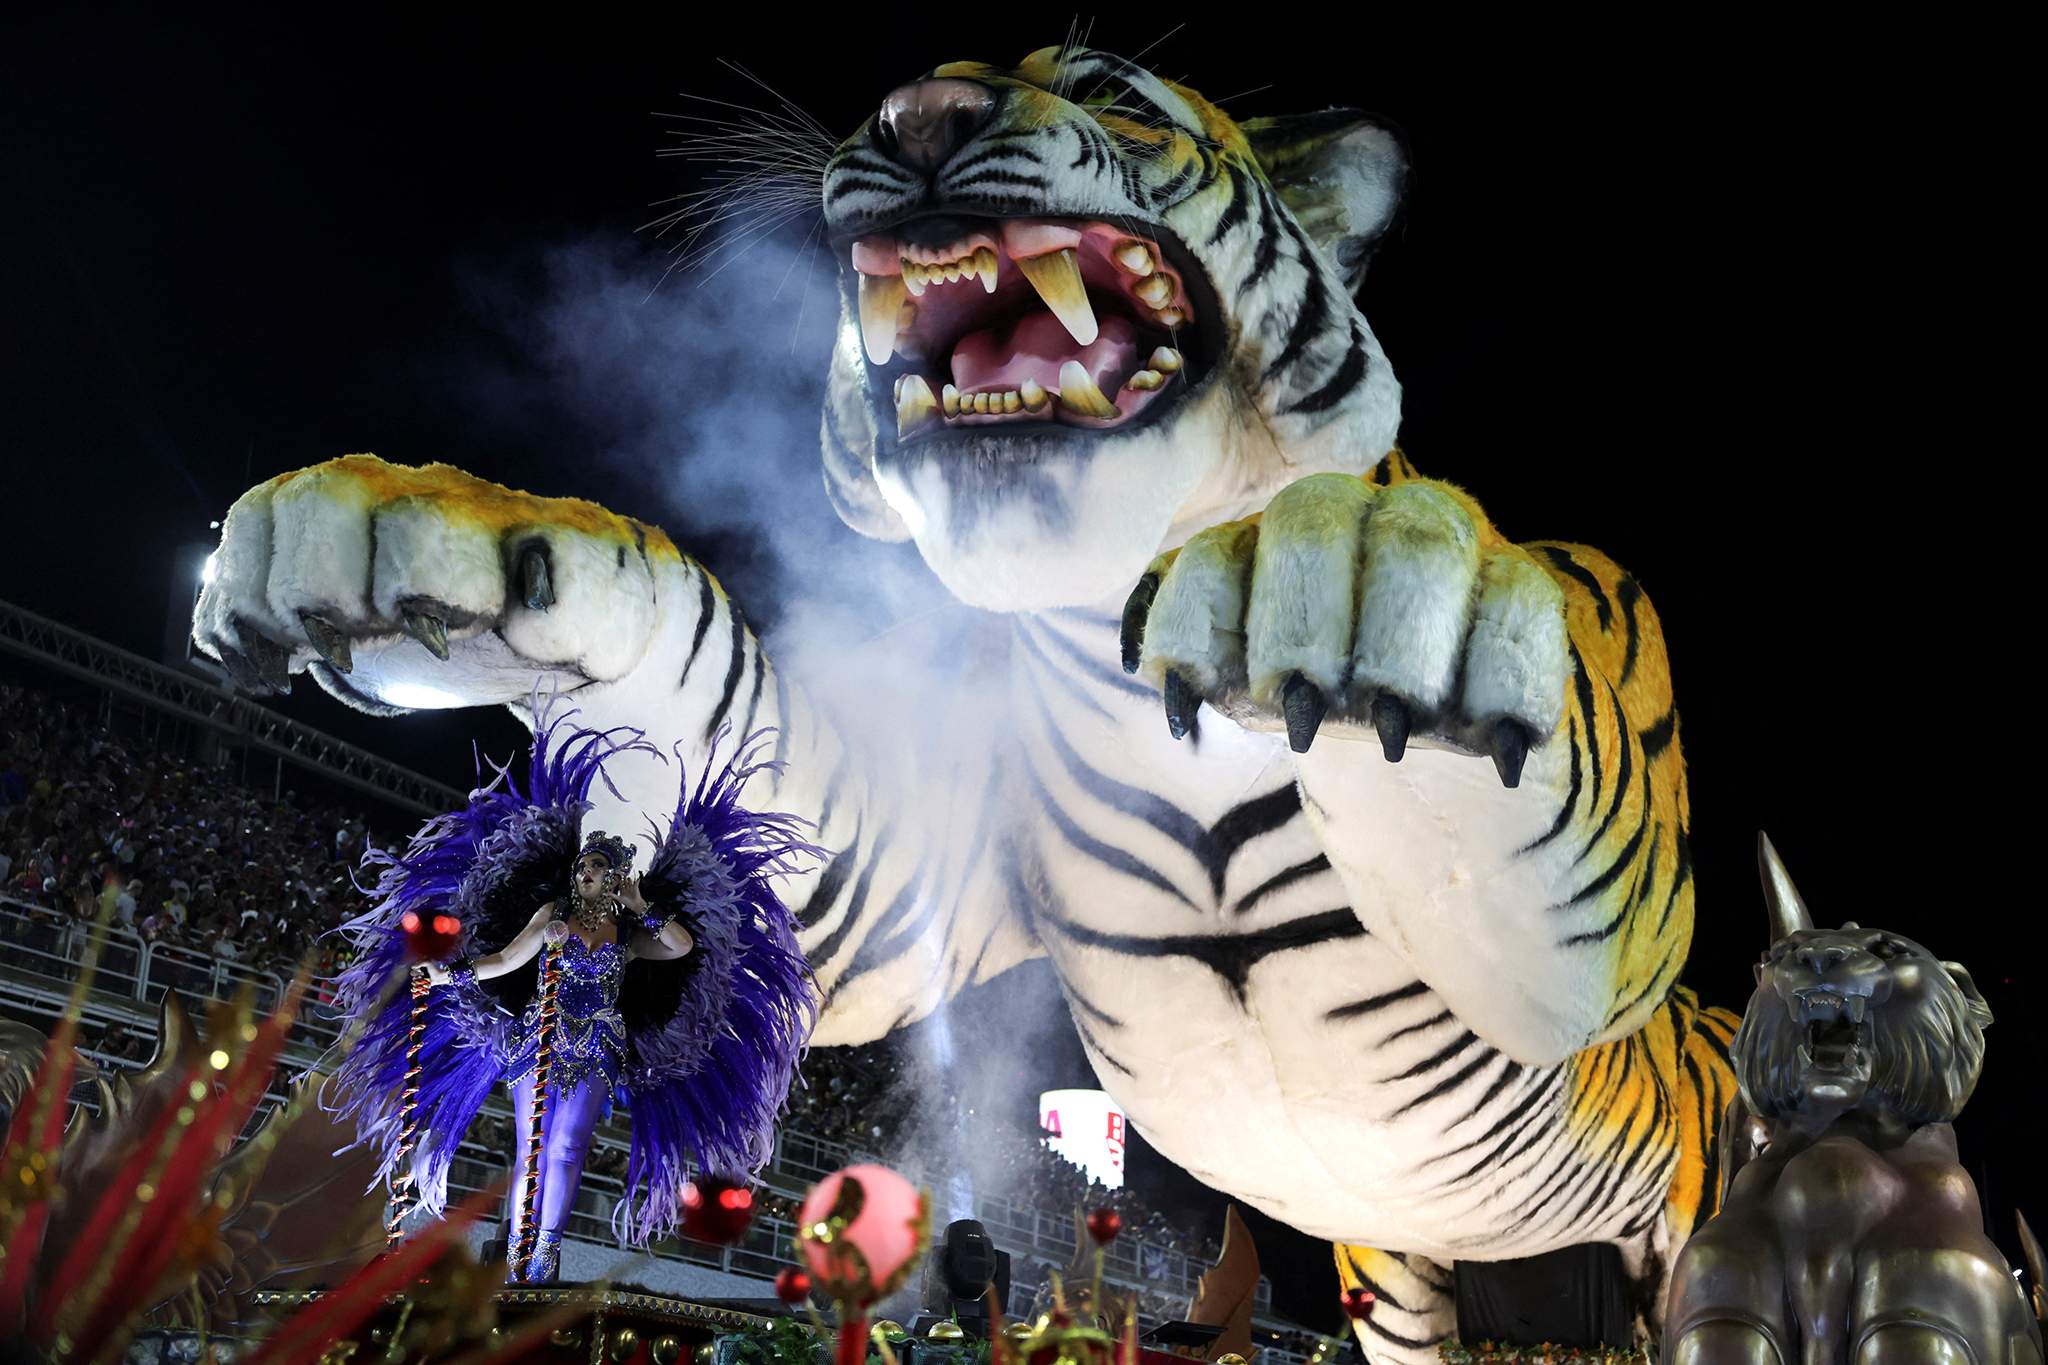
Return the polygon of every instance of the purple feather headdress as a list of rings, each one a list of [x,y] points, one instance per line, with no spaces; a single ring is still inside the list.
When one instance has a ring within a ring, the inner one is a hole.
[[[629,1039],[619,1094],[633,1116],[625,1195],[612,1216],[620,1240],[636,1245],[676,1230],[682,1188],[692,1170],[734,1174],[758,1170],[772,1152],[774,1127],[816,1018],[818,991],[796,941],[794,919],[769,882],[821,853],[801,836],[805,822],[789,814],[749,812],[739,800],[749,778],[780,765],[758,760],[762,736],[744,741],[721,767],[709,757],[694,791],[686,785],[666,831],[649,821],[656,849],[640,887],[650,907],[678,914],[695,939],[691,954],[676,963],[637,959],[629,965],[619,1000]],[[408,965],[403,915],[452,914],[462,920],[461,953],[483,953],[505,945],[563,885],[579,850],[579,824],[607,761],[621,752],[658,753],[637,730],[592,731],[571,726],[572,711],[550,721],[539,706],[525,793],[504,766],[461,809],[427,822],[401,856],[372,851],[364,865],[377,868],[374,908],[340,928],[359,954],[337,983],[336,1010],[362,1023],[361,1037],[337,1067],[326,1098],[330,1110],[355,1119],[360,1141],[382,1151],[381,1182],[396,1175],[409,1001],[389,986]],[[445,1206],[448,1167],[470,1124],[506,1070],[516,1010],[533,991],[532,967],[485,983],[436,989],[429,997],[410,1171],[419,1202],[438,1215]]]

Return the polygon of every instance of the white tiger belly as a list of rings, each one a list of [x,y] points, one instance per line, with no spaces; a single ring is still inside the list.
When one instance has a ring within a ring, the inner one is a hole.
[[[1033,837],[1036,936],[1055,965],[1098,1076],[1153,1147],[1207,1183],[1311,1235],[1450,1259],[1499,1259],[1615,1235],[1643,1214],[1642,1202],[1580,1198],[1587,1159],[1555,1136],[1565,1121],[1566,1078],[1558,1067],[1521,1066],[1474,1035],[1399,953],[1365,929],[1301,807],[1283,745],[1216,718],[1189,745],[1172,742],[1151,698],[1096,689],[1086,704],[1062,705],[1069,680],[1036,667],[1037,699],[1019,708],[1042,819]],[[1524,1211],[1546,1198],[1554,1206],[1532,1221]],[[1039,630],[1045,664],[1059,645]]]

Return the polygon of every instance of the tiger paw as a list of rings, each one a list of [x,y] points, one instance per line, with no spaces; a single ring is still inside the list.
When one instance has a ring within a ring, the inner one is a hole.
[[[663,533],[579,500],[542,498],[504,488],[443,465],[400,467],[368,455],[352,455],[272,479],[242,496],[229,511],[207,583],[195,608],[193,638],[249,692],[287,691],[292,676],[309,668],[326,689],[364,709],[386,711],[517,702],[540,686],[558,691],[622,678],[640,662],[657,630],[657,572],[681,559]]]
[[[1259,517],[1208,528],[1153,563],[1126,605],[1123,623],[1123,664],[1161,688],[1171,732],[1183,736],[1203,702],[1250,729],[1285,730],[1293,751],[1305,754],[1319,735],[1377,740],[1387,760],[1399,761],[1412,741],[1491,756],[1505,786],[1517,786],[1528,753],[1549,741],[1559,725],[1570,668],[1562,589],[1527,553],[1503,539],[1465,495],[1448,485],[1417,479],[1382,488],[1350,475],[1325,472],[1283,488]]]

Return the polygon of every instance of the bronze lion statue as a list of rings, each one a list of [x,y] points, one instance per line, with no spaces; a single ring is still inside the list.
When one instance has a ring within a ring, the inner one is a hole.
[[[1721,1209],[1685,1246],[1674,1269],[1666,1317],[1666,1358],[1675,1365],[1949,1362],[1986,1365],[2043,1361],[2040,1328],[2005,1259],[1986,1235],[1976,1188],[1958,1163],[1951,1124],[1971,1094],[1981,1071],[1990,1012],[1968,972],[1903,936],[1852,924],[1818,930],[1768,839],[1760,838],[1759,857],[1774,937],[1731,1052],[1741,1090],[1721,1126]]]

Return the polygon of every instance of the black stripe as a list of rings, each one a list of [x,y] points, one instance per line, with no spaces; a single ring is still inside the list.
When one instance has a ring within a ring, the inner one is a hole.
[[[1095,682],[1151,705],[1158,701],[1158,693],[1114,669],[1104,660],[1089,653],[1080,645],[1053,628],[1026,626],[1022,632],[1028,635],[1043,635]]]
[[[848,194],[860,191],[867,191],[894,197],[903,197],[909,188],[904,184],[887,182],[864,176],[833,177],[828,183],[825,194],[825,200],[828,205]]]
[[[1044,787],[1034,772],[1029,775],[1041,806],[1051,817],[1054,828],[1074,850],[1114,870],[1168,894],[1192,910],[1197,908],[1189,898],[1160,872],[1133,855],[1097,840],[1078,827]]]
[[[1073,1016],[1070,1007],[1070,1013],[1076,1028],[1092,1051],[1113,1069],[1123,1075],[1130,1076],[1135,1074],[1132,1069],[1107,1051],[1082,1019]]]
[[[1552,545],[1541,545],[1536,547],[1563,573],[1577,582],[1586,589],[1593,599],[1598,623],[1603,632],[1610,629],[1612,617],[1612,606],[1605,590],[1596,576],[1582,565],[1567,551],[1561,547]]]
[[[1049,191],[1051,185],[1043,176],[1000,170],[989,170],[968,179],[953,183],[950,187],[954,192],[963,195],[993,185],[1013,186],[1040,191]]]
[[[1289,406],[1285,411],[1297,414],[1319,413],[1336,405],[1361,383],[1367,369],[1367,359],[1362,340],[1354,321],[1349,345],[1344,359],[1335,373],[1323,386]]]
[[[1636,857],[1649,824],[1646,807],[1645,818],[1639,821],[1634,833],[1612,865],[1568,901],[1551,908],[1559,910],[1587,901],[1606,889]],[[1558,947],[1570,947],[1611,937],[1627,914],[1627,904],[1625,900],[1607,923],[1597,930],[1578,933],[1561,940]]]
[[[766,659],[757,646],[754,652],[755,679],[745,720],[740,730],[739,739],[743,743],[754,734],[754,724],[767,673]]]
[[[1617,726],[1617,740],[1620,750],[1614,790],[1614,800],[1599,824],[1586,840],[1574,861],[1575,866],[1590,856],[1613,823],[1627,797],[1631,778],[1633,747],[1631,734],[1627,726],[1627,719],[1612,684],[1608,682],[1606,689],[1615,714]],[[1647,790],[1644,801],[1647,806]]]
[[[1657,927],[1656,934],[1661,937],[1668,923],[1682,888],[1692,879],[1692,865],[1688,839],[1682,829],[1676,838],[1677,856],[1673,882]]]
[[[1232,915],[1242,915],[1264,897],[1302,879],[1330,870],[1331,865],[1326,854],[1319,854],[1314,857],[1280,871],[1240,898],[1231,908]]]
[[[1018,637],[1025,648],[1027,666],[1045,671],[1063,692],[1114,725],[1117,719],[1097,698],[1085,690],[1068,671],[1058,666],[1035,641],[1028,632],[1019,632]]]
[[[779,670],[774,670],[776,685],[776,702],[778,718],[774,761],[779,764],[786,760],[790,736],[791,720],[787,683]],[[822,834],[822,823],[818,831]]]
[[[686,682],[691,668],[703,643],[716,608],[716,600],[709,573],[692,560],[692,566],[698,577],[700,585],[700,616],[695,628],[691,649],[677,684],[679,690]]]
[[[1599,730],[1597,712],[1589,674],[1575,641],[1566,637],[1574,668],[1574,689],[1586,727],[1586,751],[1591,772],[1591,788],[1588,804],[1598,809],[1602,788],[1602,768],[1599,749]],[[1623,722],[1617,717],[1618,729]]]
[[[1630,680],[1637,662],[1639,649],[1639,627],[1636,612],[1637,603],[1641,595],[1641,589],[1632,576],[1624,576],[1617,585],[1617,596],[1623,615],[1627,638],[1620,682],[1625,687]]]
[[[839,922],[826,938],[813,950],[806,954],[816,971],[827,965],[859,921],[877,871],[889,842],[889,830],[884,827],[871,849],[865,866],[856,882],[853,894]],[[835,980],[831,993],[836,993],[843,980]]]
[[[1077,944],[1133,958],[1186,957],[1202,963],[1221,977],[1242,1004],[1250,971],[1265,958],[1276,953],[1317,946],[1328,942],[1366,936],[1364,927],[1347,907],[1311,915],[1257,932],[1233,935],[1171,935],[1156,937],[1106,933],[1063,918],[1046,918],[1041,921]]]
[[[1574,812],[1581,788],[1582,776],[1579,746],[1578,718],[1572,717],[1568,727],[1568,751],[1570,755],[1569,780],[1567,798],[1550,828],[1542,835],[1517,851],[1519,855],[1525,855],[1555,839],[1567,826]]]
[[[1253,839],[1281,828],[1292,821],[1302,810],[1299,792],[1292,781],[1265,794],[1241,803],[1225,814],[1204,834],[1196,853],[1209,873],[1213,891],[1220,898],[1229,862]]]
[[[824,869],[811,895],[797,912],[798,924],[807,930],[820,922],[836,903],[839,895],[843,891],[855,864],[860,831],[857,826],[852,842],[833,856]]]
[[[1021,158],[1036,166],[1042,166],[1043,162],[1037,153],[1027,148],[995,146],[985,148],[960,161],[950,164],[946,169],[949,184],[957,183],[957,177],[974,168],[1004,158]]]
[[[1492,1169],[1501,1151],[1521,1136],[1517,1125],[1533,1108],[1561,1084],[1565,1072],[1560,1068],[1550,1072],[1543,1084],[1532,1086],[1528,1093],[1499,1118],[1486,1132],[1458,1147],[1428,1158],[1432,1162],[1459,1155],[1506,1135],[1494,1149],[1462,1171],[1443,1182],[1446,1187],[1461,1184],[1479,1171]]]
[[[1317,272],[1310,270],[1307,276],[1307,288],[1281,352],[1267,367],[1261,382],[1270,383],[1300,358],[1312,340],[1321,335],[1330,318],[1328,291]]]
[[[1396,1030],[1382,1039],[1381,1046],[1389,1044],[1405,1036],[1431,1028],[1448,1021],[1452,1021],[1455,1017],[1450,1010],[1446,1009],[1430,1017]]]
[[[1241,300],[1259,283],[1278,259],[1279,234],[1269,192],[1260,181],[1250,181],[1259,209],[1259,234],[1251,268],[1238,287],[1238,296]]]
[[[1394,1082],[1413,1079],[1432,1071],[1479,1042],[1478,1037],[1469,1030],[1461,1030],[1460,1035],[1437,1052],[1389,1079]]]
[[[1190,180],[1200,173],[1201,168],[1199,160],[1193,160],[1184,165],[1174,178],[1151,193],[1150,198],[1155,207],[1171,205],[1179,194],[1183,191]]]
[[[734,600],[727,598],[727,604],[732,627],[731,649],[728,669],[720,702],[714,711],[704,733],[705,739],[710,741],[724,720],[736,695],[738,683],[745,664],[745,633],[743,616]]]
[[[1659,721],[1640,733],[1639,738],[1642,745],[1646,762],[1654,760],[1671,742],[1675,734],[1676,714],[1674,704]]]
[[[1500,1056],[1488,1047],[1482,1055],[1476,1058],[1455,1074],[1446,1078],[1393,1111],[1389,1118],[1394,1118],[1450,1093],[1460,1087],[1474,1075]]]
[[[1246,187],[1247,175],[1242,165],[1235,165],[1229,168],[1232,172],[1230,184],[1231,197],[1211,231],[1206,245],[1213,247],[1219,245],[1225,237],[1245,220],[1250,204],[1250,197]]]
[[[1419,980],[1406,986],[1328,1010],[1325,1015],[1326,1021],[1334,1022],[1356,1018],[1376,1011],[1389,1005],[1427,993],[1430,988],[1423,982]]]

